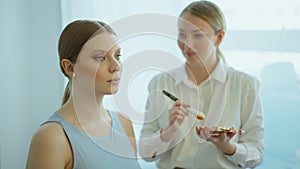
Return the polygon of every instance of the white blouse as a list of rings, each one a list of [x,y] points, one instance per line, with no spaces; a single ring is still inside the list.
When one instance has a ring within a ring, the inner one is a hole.
[[[141,138],[139,144],[139,153],[147,162],[156,160],[158,168],[166,168],[170,169],[175,167],[212,169],[219,168],[244,168],[248,167],[253,168],[262,162],[264,149],[263,142],[264,135],[263,120],[263,114],[259,92],[259,83],[257,79],[242,72],[240,72],[224,64],[220,61],[210,76],[202,83],[198,86],[188,79],[184,65],[167,73],[160,74],[153,78],[148,86],[149,96],[147,101],[144,125],[141,131]],[[167,90],[184,102],[201,111],[206,115],[206,119],[202,121],[197,120],[192,114],[186,117],[173,137],[169,142],[162,141],[160,137],[160,131],[168,125],[168,110],[174,105],[174,101],[161,94],[163,89]],[[236,152],[231,157],[224,154],[212,143],[204,140],[200,140],[195,131],[195,126],[215,126],[232,127],[246,131],[242,134],[236,134],[231,140],[236,146]]]

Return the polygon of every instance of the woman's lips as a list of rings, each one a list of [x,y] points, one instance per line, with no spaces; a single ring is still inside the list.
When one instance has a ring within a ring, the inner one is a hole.
[[[108,82],[115,85],[118,84],[119,84],[120,80],[118,77],[117,79],[113,79],[106,81]]]
[[[188,51],[190,52],[186,52],[186,56],[189,57],[193,57],[195,54],[196,56],[195,52]]]

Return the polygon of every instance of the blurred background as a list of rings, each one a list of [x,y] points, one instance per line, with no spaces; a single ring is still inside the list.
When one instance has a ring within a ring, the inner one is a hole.
[[[0,89],[1,121],[0,150],[1,154],[0,163],[0,169],[17,169],[24,168],[29,147],[30,139],[40,124],[50,116],[60,105],[66,81],[60,70],[57,49],[58,38],[65,25],[76,19],[90,19],[101,20],[107,23],[115,23],[125,18],[136,14],[149,13],[158,13],[177,17],[181,10],[192,0],[154,0],[150,1],[132,0],[123,1],[119,0],[90,0],[86,1],[58,0],[45,1],[35,0],[0,0],[0,25],[1,41],[0,50],[1,64],[0,69],[1,85]],[[272,168],[293,169],[300,168],[300,137],[299,133],[300,103],[300,0],[287,0],[283,1],[277,0],[246,0],[242,1],[236,0],[213,0],[223,9],[228,25],[228,30],[221,47],[228,64],[240,70],[257,77],[261,83],[261,94],[264,108],[265,122],[265,156],[264,161],[258,168],[263,169]],[[176,56],[181,63],[184,59],[177,46],[175,39],[162,36],[148,34],[144,36],[134,36],[121,42],[124,63],[129,63],[129,57],[150,48]],[[160,70],[144,69],[135,74],[132,78],[127,93],[128,100],[135,109],[134,113],[143,112],[147,94],[146,88],[149,81],[153,76],[160,72]],[[113,97],[106,97],[105,104],[108,109],[118,110]],[[155,164],[139,160],[143,168],[155,168]],[[138,138],[141,123],[135,123],[134,128]],[[155,20],[148,20],[144,22],[156,24]],[[174,30],[169,31],[176,31],[176,24],[172,22]],[[170,69],[178,65],[171,64]],[[119,26],[116,31],[121,30]]]

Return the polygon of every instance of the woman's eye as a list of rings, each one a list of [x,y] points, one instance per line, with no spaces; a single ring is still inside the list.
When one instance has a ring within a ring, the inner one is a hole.
[[[114,57],[118,60],[121,60],[122,56],[123,55],[119,54]]]
[[[203,37],[203,34],[196,34],[195,33],[194,38],[199,38]]]
[[[96,59],[98,61],[104,61],[105,59],[105,57],[103,56],[97,56]]]
[[[179,39],[183,39],[187,36],[185,34],[181,33],[179,33],[178,36]]]
[[[122,56],[123,55],[119,54],[114,57],[118,60],[120,60]]]

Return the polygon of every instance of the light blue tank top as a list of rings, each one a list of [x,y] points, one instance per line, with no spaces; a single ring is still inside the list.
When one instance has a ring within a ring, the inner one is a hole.
[[[73,156],[74,160],[73,169],[118,169],[122,168],[135,169],[141,169],[137,161],[134,157],[134,151],[116,114],[112,112],[109,112],[110,116],[112,120],[112,127],[109,133],[102,137],[92,137],[88,135],[79,129],[72,125],[66,120],[56,112],[45,122],[56,122],[60,124],[64,130],[70,142],[72,148]]]

